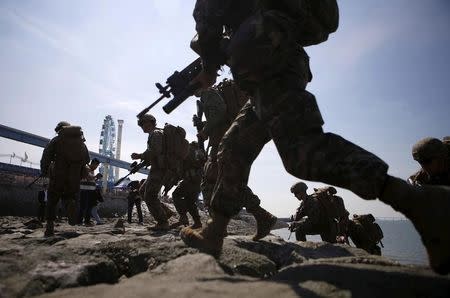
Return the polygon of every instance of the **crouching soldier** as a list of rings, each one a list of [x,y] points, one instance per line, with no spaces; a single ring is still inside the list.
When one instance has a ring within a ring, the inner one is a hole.
[[[369,254],[381,255],[381,249],[379,244],[383,247],[381,240],[383,239],[383,233],[379,225],[375,223],[375,219],[372,214],[360,215],[353,214],[353,219],[348,222],[347,234],[358,249],[359,248],[366,250]]]
[[[308,195],[306,191],[308,188],[306,184],[302,182],[298,182],[291,187],[291,191],[294,195],[301,203],[297,211],[289,228],[291,231],[295,231],[296,239],[298,241],[306,241],[306,235],[312,235],[319,234],[323,240],[331,243],[335,243],[337,234],[335,228],[331,228],[330,222],[325,210],[320,201],[317,194]]]
[[[51,140],[44,150],[42,156],[40,164],[42,175],[49,177],[48,198],[46,214],[47,218],[47,222],[45,236],[50,236],[54,235],[54,224],[56,207],[61,197],[66,203],[69,222],[70,225],[75,225],[77,221],[76,218],[76,196],[80,189],[80,182],[84,168],[90,159],[87,148],[84,143],[84,138],[80,127],[76,126],[72,126],[68,123],[63,121],[56,126],[55,131],[58,135]]]

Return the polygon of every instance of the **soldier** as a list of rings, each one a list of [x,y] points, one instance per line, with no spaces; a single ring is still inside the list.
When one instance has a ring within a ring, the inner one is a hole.
[[[183,163],[183,174],[182,179],[172,193],[173,202],[180,217],[178,225],[188,225],[189,221],[186,213],[189,212],[193,219],[194,223],[191,227],[195,229],[203,227],[202,225],[197,205],[198,198],[200,191],[200,186],[201,178],[203,173],[202,169],[205,162],[205,154],[199,147],[197,142],[191,142],[189,148],[189,154]]]
[[[205,166],[204,177],[202,183],[203,198],[208,209],[211,213],[210,202],[214,186],[218,177],[218,173],[217,154],[219,149],[219,145],[226,131],[234,120],[240,110],[249,99],[248,95],[241,91],[235,82],[225,79],[217,87],[209,88],[201,93],[201,101],[203,105],[206,121],[198,135],[199,139],[209,139],[208,147],[210,147],[210,152]],[[267,235],[276,222],[277,218],[261,207],[259,198],[252,191],[247,185],[247,180],[240,194],[243,204],[247,211],[255,217],[257,224],[257,231],[253,238],[255,240],[259,240]],[[229,174],[235,176],[238,182],[242,175],[248,178],[248,174],[239,172],[239,168]],[[244,137],[252,138],[252,127]],[[194,118],[194,125],[197,126],[200,119]],[[269,138],[267,131],[262,131],[265,137]],[[257,132],[256,137],[261,137],[261,132]]]
[[[130,157],[134,160],[138,159],[145,160],[146,164],[151,166],[148,177],[144,185],[145,185],[144,199],[151,214],[157,222],[155,226],[149,229],[157,231],[165,231],[169,229],[168,217],[159,199],[158,195],[167,178],[168,172],[167,166],[165,162],[164,149],[164,135],[161,129],[156,128],[156,119],[151,114],[146,114],[138,119],[138,124],[145,133],[149,134],[148,138],[146,151],[142,153],[132,153]]]
[[[347,229],[349,212],[346,209],[342,197],[336,195],[337,191],[334,187],[330,186],[314,189],[315,193],[321,204],[325,210],[325,212],[329,221],[330,227],[337,235],[336,241],[341,237],[338,236],[344,235]],[[344,238],[343,242],[348,243],[348,240]]]
[[[137,181],[131,181],[127,186],[130,190],[128,196],[128,214],[127,220],[131,225],[132,219],[132,211],[134,206],[136,206],[136,208],[138,216],[139,224],[142,225],[143,223],[143,218],[141,204],[141,197],[139,192],[140,182],[136,180]]]
[[[54,231],[55,209],[60,198],[62,198],[66,203],[69,221],[70,225],[76,225],[76,196],[80,189],[80,182],[84,168],[90,159],[87,148],[84,143],[84,138],[80,127],[71,125],[63,120],[57,124],[55,131],[58,135],[51,140],[44,150],[42,156],[40,164],[42,176],[49,176],[48,200],[47,205],[47,222],[45,236],[50,236],[54,235]]]
[[[197,135],[198,139],[202,141],[209,139],[208,145],[209,153],[205,166],[205,172],[201,184],[202,193],[205,205],[209,208],[211,198],[214,186],[217,179],[217,155],[220,141],[236,116],[239,111],[248,99],[247,95],[239,89],[236,83],[230,80],[225,79],[218,86],[212,87],[201,92],[200,97],[201,106],[206,118],[206,122],[201,122],[201,119],[195,114],[193,118],[194,126],[202,128]]]
[[[338,14],[337,1],[273,1],[197,0],[194,15],[203,69],[192,83],[201,85],[202,89],[210,88],[216,80],[218,70],[226,61],[230,67],[234,78],[241,88],[251,94],[251,102],[245,105],[223,138],[218,153],[219,174],[211,204],[213,211],[210,222],[200,231],[184,228],[180,234],[187,244],[212,253],[220,253],[223,243],[224,233],[231,217],[238,213],[245,203],[241,195],[246,188],[251,166],[265,144],[272,138],[287,171],[300,179],[318,181],[348,189],[365,199],[372,200],[378,198],[411,219],[420,234],[427,249],[431,266],[436,272],[445,273],[450,272],[450,189],[443,187],[413,187],[404,181],[387,174],[388,165],[375,155],[335,134],[324,132],[322,127],[324,123],[314,95],[305,90],[306,85],[311,79],[308,63],[308,57],[302,47],[325,41],[330,33],[338,29]],[[229,43],[223,47],[224,31],[230,36]],[[424,201],[431,203],[424,208]]]
[[[409,178],[408,181],[413,185],[421,186],[422,185],[443,185],[450,186],[450,145],[435,138],[426,138],[421,140],[412,147],[412,156],[421,166],[420,170]]]
[[[363,249],[371,254],[381,255],[381,248],[378,244],[382,245],[381,239],[383,238],[383,234],[379,225],[375,223],[375,219],[372,214],[358,215],[354,214],[353,219],[348,221],[347,230],[347,234],[358,249],[359,248]]]
[[[330,217],[322,203],[317,192],[311,195],[307,195],[307,185],[302,182],[298,182],[291,187],[291,192],[301,203],[300,207],[298,208],[293,221],[290,225],[289,229],[296,232],[295,233],[297,241],[306,241],[306,235],[314,235],[319,234],[324,242],[336,243],[337,230],[334,220],[335,219]],[[319,194],[322,196],[325,194]]]

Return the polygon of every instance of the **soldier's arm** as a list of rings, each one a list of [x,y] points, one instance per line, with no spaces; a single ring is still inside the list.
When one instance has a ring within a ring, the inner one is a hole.
[[[202,0],[197,0],[196,3],[193,14],[194,19],[196,23],[196,29],[198,36],[198,46],[199,48],[204,70],[209,73],[214,73],[224,64],[226,59],[224,54],[220,48],[220,44],[223,33],[223,14],[226,8],[228,7],[230,0],[210,0],[206,1]]]
[[[55,154],[56,150],[55,149],[56,147],[57,137],[55,137],[49,142],[43,151],[43,152],[40,163],[40,167],[41,173],[44,177],[48,175],[49,167],[52,161],[54,161]]]
[[[222,98],[216,93],[212,91],[207,91],[201,96],[206,96],[203,98],[204,106],[204,111],[206,120],[207,120],[205,125],[202,130],[206,135],[210,136],[211,132],[212,132],[217,128],[224,124],[226,120],[226,106]]]
[[[163,154],[163,133],[159,131],[154,131],[151,138],[149,148],[143,153],[142,154],[143,159],[146,161],[146,164],[150,165],[152,161],[159,157]]]
[[[321,217],[322,216],[321,207],[320,203],[318,201],[314,200],[315,201],[308,202],[311,204],[308,204],[307,217],[308,215],[309,220],[312,224],[316,224],[320,223]]]

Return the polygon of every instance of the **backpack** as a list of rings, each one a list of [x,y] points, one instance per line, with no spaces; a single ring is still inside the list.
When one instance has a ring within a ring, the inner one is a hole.
[[[381,228],[375,221],[375,217],[371,214],[367,214],[365,215],[354,215],[354,219],[359,222],[363,226],[369,237],[375,244],[380,243],[384,236]]]
[[[296,33],[298,43],[302,46],[308,46],[321,43],[327,40],[329,35],[337,30],[339,23],[339,9],[336,0],[261,0],[264,8],[269,9],[280,10],[293,18],[296,22],[298,32]]]
[[[248,100],[250,98],[242,91],[241,91],[237,84],[233,80],[224,79],[217,87],[218,90],[225,103],[227,112],[227,123],[232,123],[241,109]]]
[[[59,143],[59,149],[57,153],[56,159],[61,160],[69,164],[78,164],[83,165],[86,161],[87,151],[86,147],[84,143],[85,142],[81,128],[82,127],[76,126],[68,126],[63,128],[62,128],[58,135]]]
[[[188,156],[189,152],[189,143],[186,139],[186,133],[184,129],[180,126],[176,126],[166,123],[163,129],[164,141],[165,154],[167,157],[169,167],[178,167],[180,161],[182,161]]]

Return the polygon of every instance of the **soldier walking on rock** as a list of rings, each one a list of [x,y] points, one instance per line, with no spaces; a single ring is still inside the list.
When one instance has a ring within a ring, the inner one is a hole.
[[[40,164],[42,175],[49,177],[48,198],[46,214],[47,222],[45,236],[50,236],[54,235],[54,224],[56,208],[58,202],[61,197],[66,202],[69,224],[74,226],[77,222],[76,213],[76,196],[80,189],[80,181],[84,172],[84,168],[90,160],[87,148],[84,143],[84,138],[80,126],[71,126],[68,122],[62,121],[56,126],[55,131],[58,135],[51,140],[44,150],[42,156]]]
[[[223,244],[224,233],[231,218],[238,213],[245,204],[244,196],[251,166],[265,144],[272,138],[287,171],[299,179],[317,181],[348,189],[367,200],[379,199],[410,218],[421,236],[427,250],[431,267],[437,272],[444,274],[450,272],[450,189],[442,186],[413,187],[405,181],[387,174],[389,165],[373,154],[335,134],[324,132],[322,127],[324,123],[314,95],[304,89],[311,78],[307,54],[302,47],[317,44],[327,40],[329,34],[337,30],[339,17],[337,2],[328,0],[273,1],[197,0],[194,13],[203,70],[192,83],[199,83],[204,90],[215,84],[218,69],[226,63],[230,66],[234,78],[241,88],[251,94],[251,100],[241,111],[222,140],[218,155],[219,173],[211,204],[212,213],[210,222],[200,232],[186,227],[181,232],[182,239],[189,245],[215,254],[220,252]],[[224,47],[224,31],[231,39]],[[252,135],[247,134],[251,127]]]

